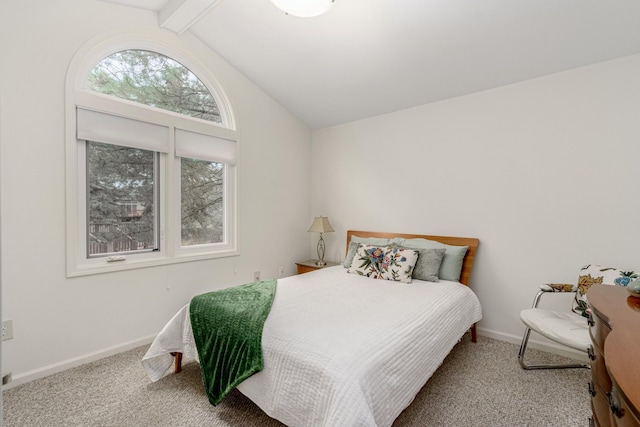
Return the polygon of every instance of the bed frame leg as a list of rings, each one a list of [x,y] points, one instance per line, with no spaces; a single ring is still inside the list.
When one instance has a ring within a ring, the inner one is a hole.
[[[176,353],[171,353],[172,356],[174,356],[174,373],[179,373],[181,372],[182,364],[182,358],[183,354],[180,352],[174,352]]]
[[[477,342],[477,337],[476,324],[474,323],[470,329],[471,331],[471,341],[475,343]]]

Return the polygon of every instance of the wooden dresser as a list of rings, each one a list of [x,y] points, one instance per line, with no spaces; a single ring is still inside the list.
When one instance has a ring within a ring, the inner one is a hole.
[[[640,298],[630,296],[625,287],[605,285],[592,285],[586,294],[592,311],[589,321],[592,346],[589,352],[592,376],[589,388],[591,394],[592,418],[592,425],[603,427],[613,426],[626,427],[640,427]]]

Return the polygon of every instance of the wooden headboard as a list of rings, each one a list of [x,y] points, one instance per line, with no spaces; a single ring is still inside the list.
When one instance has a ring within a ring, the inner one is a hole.
[[[407,239],[420,238],[437,241],[448,245],[459,246],[469,246],[464,258],[460,282],[468,286],[474,260],[479,243],[479,239],[474,238],[439,236],[412,234],[361,231],[347,230],[346,250],[348,251],[350,241],[352,236],[365,237],[388,238],[393,238],[397,237]]]

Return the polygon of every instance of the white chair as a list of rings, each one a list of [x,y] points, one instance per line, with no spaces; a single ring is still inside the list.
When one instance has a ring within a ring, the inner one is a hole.
[[[588,318],[570,311],[562,312],[538,308],[538,304],[542,295],[553,293],[563,293],[570,292],[574,293],[578,290],[575,286],[563,284],[540,285],[540,290],[536,295],[531,309],[522,310],[519,317],[526,326],[518,357],[519,363],[523,369],[588,368],[588,364],[580,363],[558,364],[543,364],[529,365],[524,360],[527,344],[532,330],[555,342],[586,353],[590,350],[591,343],[588,326]]]
[[[557,364],[545,364],[529,365],[524,360],[525,354],[530,334],[532,330],[557,343],[587,353],[591,358],[591,340],[589,334],[590,314],[586,293],[589,287],[595,283],[611,285],[627,286],[630,281],[639,277],[634,271],[622,271],[614,268],[602,267],[598,265],[587,265],[580,270],[577,286],[566,284],[549,284],[540,286],[540,290],[535,296],[532,308],[521,311],[520,318],[526,327],[518,356],[519,364],[524,369],[589,368],[589,364],[579,363]],[[562,311],[557,311],[538,308],[538,304],[542,295],[551,294],[567,293],[568,292],[574,293],[574,300],[572,310]]]

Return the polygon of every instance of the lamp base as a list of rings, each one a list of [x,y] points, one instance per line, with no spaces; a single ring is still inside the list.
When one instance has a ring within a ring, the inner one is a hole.
[[[320,234],[320,238],[318,242],[317,247],[318,260],[315,264],[320,267],[327,265],[324,261],[325,249],[325,243],[321,232]]]

